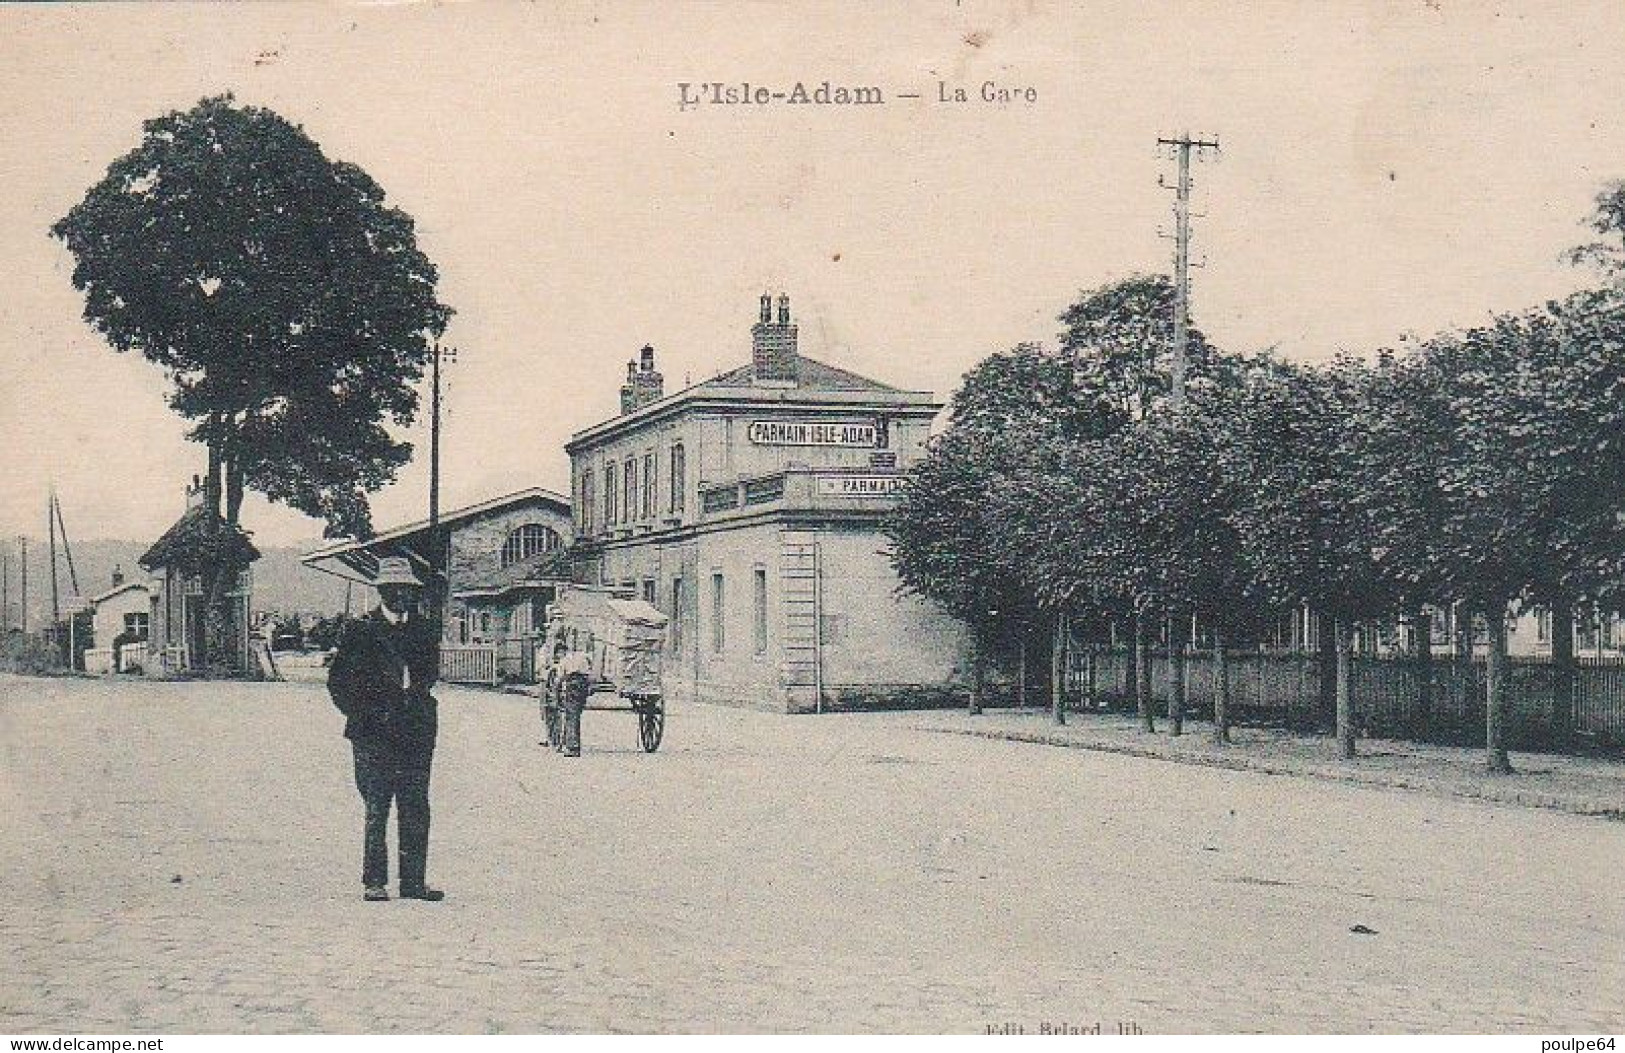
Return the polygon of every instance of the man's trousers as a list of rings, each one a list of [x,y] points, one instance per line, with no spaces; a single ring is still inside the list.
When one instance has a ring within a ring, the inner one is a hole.
[[[404,750],[392,745],[354,742],[355,780],[365,806],[363,885],[367,888],[383,888],[389,884],[387,830],[392,800],[398,808],[399,875],[401,888],[421,887],[425,880],[430,819],[429,788],[433,751]]]

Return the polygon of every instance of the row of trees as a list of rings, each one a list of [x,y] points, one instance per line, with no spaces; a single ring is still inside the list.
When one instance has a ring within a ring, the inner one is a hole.
[[[1422,607],[1452,604],[1484,616],[1489,628],[1486,736],[1489,768],[1510,771],[1505,744],[1506,612],[1517,604],[1540,604],[1552,612],[1555,659],[1571,665],[1573,610],[1581,602],[1616,611],[1625,605],[1625,304],[1618,282],[1359,360],[1345,355],[1321,366],[1220,353],[1193,328],[1186,402],[1169,404],[1173,285],[1163,277],[1137,277],[1088,292],[1064,314],[1058,348],[1025,345],[989,357],[971,371],[952,401],[950,423],[911,478],[890,527],[901,581],[965,619],[986,651],[1048,631],[1062,637],[1070,620],[1117,621],[1135,641],[1141,720],[1152,730],[1146,651],[1149,627],[1170,624],[1177,655],[1193,618],[1212,632],[1217,675],[1215,738],[1227,737],[1225,647],[1254,639],[1283,612],[1309,606],[1332,628],[1338,741],[1348,757],[1356,746],[1348,677],[1352,635],[1358,625],[1421,617]],[[1576,251],[1616,279],[1625,272],[1625,190],[1614,188],[1600,198],[1593,223],[1604,240]],[[1176,734],[1184,717],[1182,663],[1175,661],[1169,719]],[[1431,633],[1411,634],[1425,649]]]

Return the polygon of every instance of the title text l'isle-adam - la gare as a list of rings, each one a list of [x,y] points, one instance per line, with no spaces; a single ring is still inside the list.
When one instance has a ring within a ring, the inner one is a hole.
[[[939,80],[932,91],[887,91],[880,86],[839,84],[826,80],[811,82],[799,80],[791,84],[765,84],[748,81],[677,82],[679,110],[687,110],[711,106],[761,106],[786,105],[826,106],[876,106],[895,100],[922,100],[937,104],[960,105],[1030,105],[1038,102],[1039,94],[1037,87],[987,80],[975,85],[959,85]]]

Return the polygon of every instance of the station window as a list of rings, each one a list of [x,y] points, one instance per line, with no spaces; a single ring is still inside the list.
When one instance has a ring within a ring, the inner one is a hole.
[[[670,601],[670,648],[673,654],[681,654],[683,643],[683,623],[684,580],[681,576],[672,578]]]
[[[768,646],[768,606],[767,573],[764,568],[758,567],[754,569],[753,582],[754,652],[757,656],[766,653]]]
[[[668,511],[673,514],[680,513],[684,510],[686,484],[685,479],[686,469],[684,445],[679,442],[672,446],[670,454],[671,463],[668,482],[670,493]]]
[[[642,599],[651,605],[654,605],[656,601],[656,582],[652,579],[646,579],[642,582],[641,591]]]
[[[500,564],[506,567],[543,553],[556,551],[562,547],[562,539],[552,528],[543,524],[530,523],[513,530],[506,539],[501,553]]]
[[[643,482],[641,516],[646,519],[651,518],[655,514],[657,474],[654,453],[644,454],[643,461]]]
[[[605,485],[604,502],[604,512],[605,528],[611,528],[617,524],[617,465],[613,462],[606,462],[604,470]]]
[[[635,457],[627,457],[624,464],[624,521],[629,523],[637,519],[637,499],[638,495],[637,476],[637,461]]]
[[[133,612],[125,614],[123,619],[125,632],[136,637],[141,640],[147,640],[149,636],[150,615],[145,612]]]
[[[712,651],[719,654],[723,652],[725,644],[725,630],[724,626],[725,610],[724,579],[722,572],[718,571],[712,574],[712,600],[711,637]]]
[[[581,532],[589,536],[594,530],[594,507],[596,498],[594,473],[591,468],[587,468],[582,471],[580,486]]]

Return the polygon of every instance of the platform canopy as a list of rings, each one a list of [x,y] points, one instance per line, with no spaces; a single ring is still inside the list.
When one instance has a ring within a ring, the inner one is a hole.
[[[313,569],[368,586],[376,578],[379,558],[391,556],[407,558],[425,579],[431,572],[428,520],[424,519],[381,531],[369,539],[351,539],[335,542],[301,556],[301,563]],[[526,503],[549,505],[566,515],[571,511],[568,499],[550,490],[534,487],[443,513],[440,519],[441,530],[448,530],[467,520]]]

